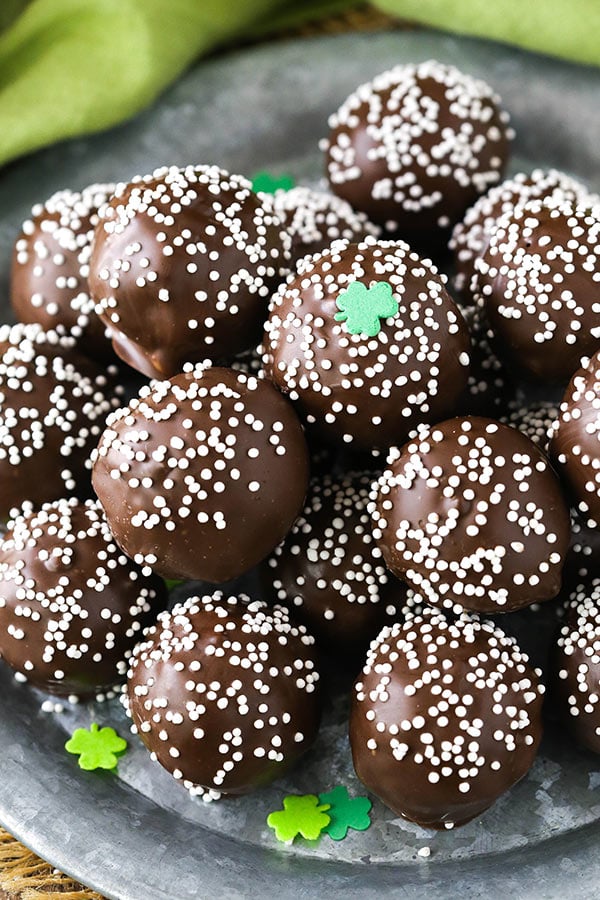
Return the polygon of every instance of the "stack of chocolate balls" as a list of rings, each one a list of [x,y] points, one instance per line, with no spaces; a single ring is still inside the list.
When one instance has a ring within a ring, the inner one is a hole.
[[[545,683],[554,684],[550,704],[579,742],[600,751],[599,652],[600,392],[600,203],[583,185],[562,172],[537,170],[502,181],[513,135],[506,110],[488,85],[442,63],[398,65],[355,90],[331,117],[323,147],[328,190],[302,186],[268,192],[214,165],[167,166],[124,183],[63,191],[35,207],[15,243],[11,298],[20,325],[0,329],[0,511],[7,528],[0,546],[0,656],[24,681],[61,696],[92,696],[126,680],[123,697],[135,731],[155,759],[194,795],[240,794],[270,782],[297,762],[313,743],[319,726],[324,656],[354,669],[349,740],[357,775],[396,813],[430,828],[452,828],[480,814],[529,770],[540,743]],[[530,635],[548,634],[541,668],[534,668],[515,636]],[[169,609],[164,579],[193,580],[185,600]],[[260,594],[248,595],[228,583],[252,571]],[[448,247],[455,257],[452,282],[443,272]]]

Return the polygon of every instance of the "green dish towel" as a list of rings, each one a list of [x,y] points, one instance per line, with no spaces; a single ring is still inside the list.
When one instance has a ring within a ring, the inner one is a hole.
[[[25,153],[61,139],[101,130],[124,120],[146,106],[195,59],[233,37],[269,31],[284,22],[288,24],[357,5],[350,0],[316,0],[299,3],[288,0],[246,0],[230,3],[225,0],[0,0],[0,112],[0,165]],[[375,5],[386,12],[449,30],[489,37],[591,64],[600,64],[600,0],[436,0],[381,0]]]

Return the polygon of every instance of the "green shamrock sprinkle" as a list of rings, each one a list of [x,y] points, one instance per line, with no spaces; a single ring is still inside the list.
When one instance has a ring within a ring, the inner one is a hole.
[[[381,329],[381,320],[395,315],[398,311],[398,302],[393,296],[391,285],[387,282],[376,282],[369,289],[363,282],[355,281],[339,294],[336,300],[336,304],[340,312],[336,313],[335,320],[345,322],[348,330],[351,334],[362,334],[372,337],[377,335]]]
[[[286,843],[291,842],[299,834],[307,840],[316,840],[330,822],[330,817],[325,813],[330,807],[326,804],[321,804],[319,798],[314,795],[306,795],[302,796],[290,795],[283,799],[283,809],[270,813],[267,818],[267,824],[275,830],[277,840]]]
[[[274,176],[264,170],[255,174],[252,178],[252,188],[255,193],[261,192],[274,194],[277,190],[289,190],[294,187],[294,179],[288,175]]]
[[[70,753],[81,755],[78,761],[80,768],[89,771],[100,768],[109,770],[117,767],[118,757],[124,753],[127,747],[127,742],[117,734],[113,728],[107,726],[100,729],[98,724],[92,723],[89,730],[82,728],[76,729],[72,736],[65,744],[65,749]]]
[[[360,831],[366,830],[371,824],[369,815],[372,805],[370,800],[362,795],[351,799],[345,786],[338,786],[329,792],[319,795],[319,802],[329,805],[329,811],[330,823],[322,830],[336,841],[343,840],[347,835],[349,829]]]

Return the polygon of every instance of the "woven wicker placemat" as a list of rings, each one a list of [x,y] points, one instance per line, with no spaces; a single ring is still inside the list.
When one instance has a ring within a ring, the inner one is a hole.
[[[82,886],[56,870],[38,857],[4,830],[0,828],[0,900],[57,900],[58,896],[62,900],[102,900],[101,895]]]
[[[77,900],[104,900],[99,894],[74,881],[56,870],[37,856],[0,827],[0,900]],[[269,37],[269,41],[294,37],[309,37],[324,34],[333,34],[351,31],[364,31],[395,27],[406,27],[408,23],[401,23],[365,4],[339,15],[307,22],[298,28],[287,29]]]

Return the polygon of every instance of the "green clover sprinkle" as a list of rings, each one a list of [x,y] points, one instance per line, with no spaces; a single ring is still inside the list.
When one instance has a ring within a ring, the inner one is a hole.
[[[363,282],[355,281],[339,294],[336,300],[336,305],[340,311],[335,316],[336,321],[345,322],[348,330],[351,334],[362,334],[372,337],[376,336],[381,329],[381,320],[396,315],[398,311],[398,301],[393,297],[392,286],[387,282],[377,282],[368,288]]]
[[[349,829],[360,831],[366,830],[371,824],[369,813],[372,807],[371,801],[366,797],[362,796],[350,798],[346,787],[338,786],[329,792],[319,795],[319,802],[329,805],[329,811],[330,823],[322,830],[336,841],[343,840],[347,835]]]
[[[117,734],[113,728],[107,727],[100,728],[98,724],[92,723],[89,730],[82,728],[76,729],[72,736],[65,744],[65,749],[70,753],[81,755],[78,761],[80,768],[89,771],[100,768],[110,770],[116,768],[118,761],[118,757],[124,753],[127,747],[127,742]]]
[[[260,192],[273,194],[278,190],[289,190],[294,187],[294,179],[288,175],[274,176],[264,170],[255,174],[252,178],[252,190],[256,193]]]
[[[284,809],[270,813],[267,818],[267,824],[275,830],[277,840],[286,843],[293,841],[296,836],[300,835],[307,840],[316,840],[324,829],[330,824],[330,817],[325,813],[330,807],[326,804],[322,804],[316,795],[289,795],[282,800]]]

